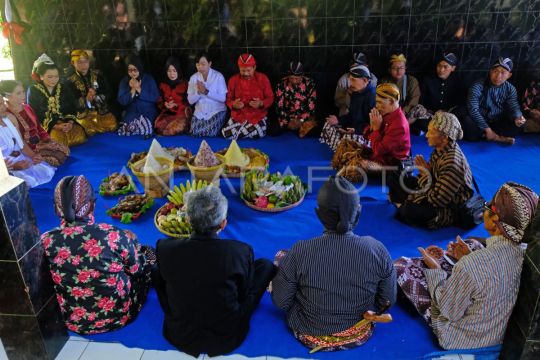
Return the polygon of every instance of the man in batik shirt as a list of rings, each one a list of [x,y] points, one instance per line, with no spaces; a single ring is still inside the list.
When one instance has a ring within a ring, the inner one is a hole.
[[[278,120],[281,129],[288,129],[294,131],[299,131],[299,136],[303,137],[313,129],[317,125],[315,117],[315,108],[316,94],[315,83],[311,78],[304,76],[304,72],[303,65],[299,62],[290,62],[288,75],[281,80],[276,89],[276,108]]]
[[[266,136],[267,124],[267,112],[274,100],[273,92],[268,77],[264,74],[256,71],[256,62],[254,57],[250,54],[242,54],[238,60],[239,73],[232,76],[229,80],[226,104],[231,111],[231,117],[222,130],[222,135],[226,138],[232,139],[241,138],[260,138]]]

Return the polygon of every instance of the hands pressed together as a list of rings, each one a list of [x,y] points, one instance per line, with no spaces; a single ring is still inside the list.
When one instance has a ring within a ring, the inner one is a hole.
[[[422,256],[424,262],[429,269],[440,269],[441,267],[439,261],[439,259],[443,257],[445,253],[443,249],[435,245],[431,245],[425,249],[420,246],[418,249]],[[450,242],[447,246],[446,254],[459,261],[463,256],[468,255],[471,251],[467,244],[463,241],[459,234],[456,238],[456,242]]]

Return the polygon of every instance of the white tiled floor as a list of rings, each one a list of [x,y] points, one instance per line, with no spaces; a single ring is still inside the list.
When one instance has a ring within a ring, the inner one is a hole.
[[[194,360],[195,358],[182,352],[169,350],[169,351],[146,350],[138,348],[128,348],[121,344],[117,343],[112,343],[90,342],[80,337],[71,337],[57,356],[56,360]],[[251,358],[235,354],[235,355],[212,357],[204,355],[199,356],[198,360],[279,360],[283,359],[271,356],[266,356]],[[3,360],[2,356],[3,346],[0,349],[0,360]],[[289,360],[306,360],[298,358],[290,358]]]

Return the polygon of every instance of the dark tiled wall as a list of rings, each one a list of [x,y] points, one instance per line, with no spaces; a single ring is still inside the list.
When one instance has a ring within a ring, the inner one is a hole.
[[[285,70],[289,60],[300,59],[318,81],[320,97],[330,97],[339,74],[346,70],[350,57],[355,50],[360,49],[369,55],[372,68],[380,76],[384,74],[388,55],[395,52],[404,52],[409,60],[409,70],[420,76],[432,67],[435,55],[443,49],[455,51],[460,58],[462,70],[472,79],[483,76],[490,63],[500,55],[512,57],[516,65],[513,81],[519,85],[532,73],[540,70],[540,1],[532,0],[235,0],[125,0],[131,28],[127,31],[115,29],[115,0],[11,0],[16,6],[20,16],[32,26],[26,37],[24,46],[15,46],[16,76],[26,81],[33,61],[41,51],[46,51],[61,64],[67,65],[69,51],[74,48],[100,49],[96,53],[100,67],[107,69],[115,57],[136,48],[140,49],[153,73],[158,75],[166,57],[173,54],[183,57],[188,75],[196,69],[188,58],[200,49],[209,49],[214,58],[214,66],[228,76],[235,71],[237,54],[246,50],[253,52],[259,62],[259,69],[267,72],[274,82]]]

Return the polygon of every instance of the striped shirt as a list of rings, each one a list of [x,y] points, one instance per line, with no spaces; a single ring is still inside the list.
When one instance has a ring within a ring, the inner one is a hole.
[[[445,148],[433,151],[430,157],[429,164],[431,168],[430,176],[423,173],[419,176],[418,183],[419,189],[427,188],[426,191],[416,194],[411,195],[409,199],[416,203],[421,203],[426,202],[437,209],[437,216],[426,225],[430,228],[435,228],[452,225],[454,218],[454,214],[455,208],[464,204],[473,194],[473,189],[472,174],[468,162],[459,146],[456,142],[450,142]]]
[[[287,312],[287,323],[292,330],[306,335],[329,335],[348,329],[363,318],[363,313],[368,310],[377,310],[388,301],[393,304],[396,298],[396,275],[389,253],[382,243],[369,236],[359,236],[352,233],[340,234],[333,232],[327,232],[320,236],[309,240],[297,242],[286,256],[281,260],[278,273],[272,282],[272,299],[275,305]]]
[[[507,81],[498,87],[494,86],[487,80],[478,80],[470,88],[468,94],[467,105],[469,114],[481,130],[490,127],[489,123],[497,122],[506,115],[514,119],[518,118],[522,115],[518,101],[517,92],[514,86]]]
[[[438,339],[441,346],[446,349],[458,349],[477,348],[497,345],[502,343],[508,321],[517,298],[519,287],[524,251],[521,246],[501,236],[494,236],[487,239],[487,248],[473,252],[459,260],[453,270],[452,275],[447,279],[446,271],[438,269],[430,269],[424,270],[428,287],[432,300],[431,313],[433,330]]]

